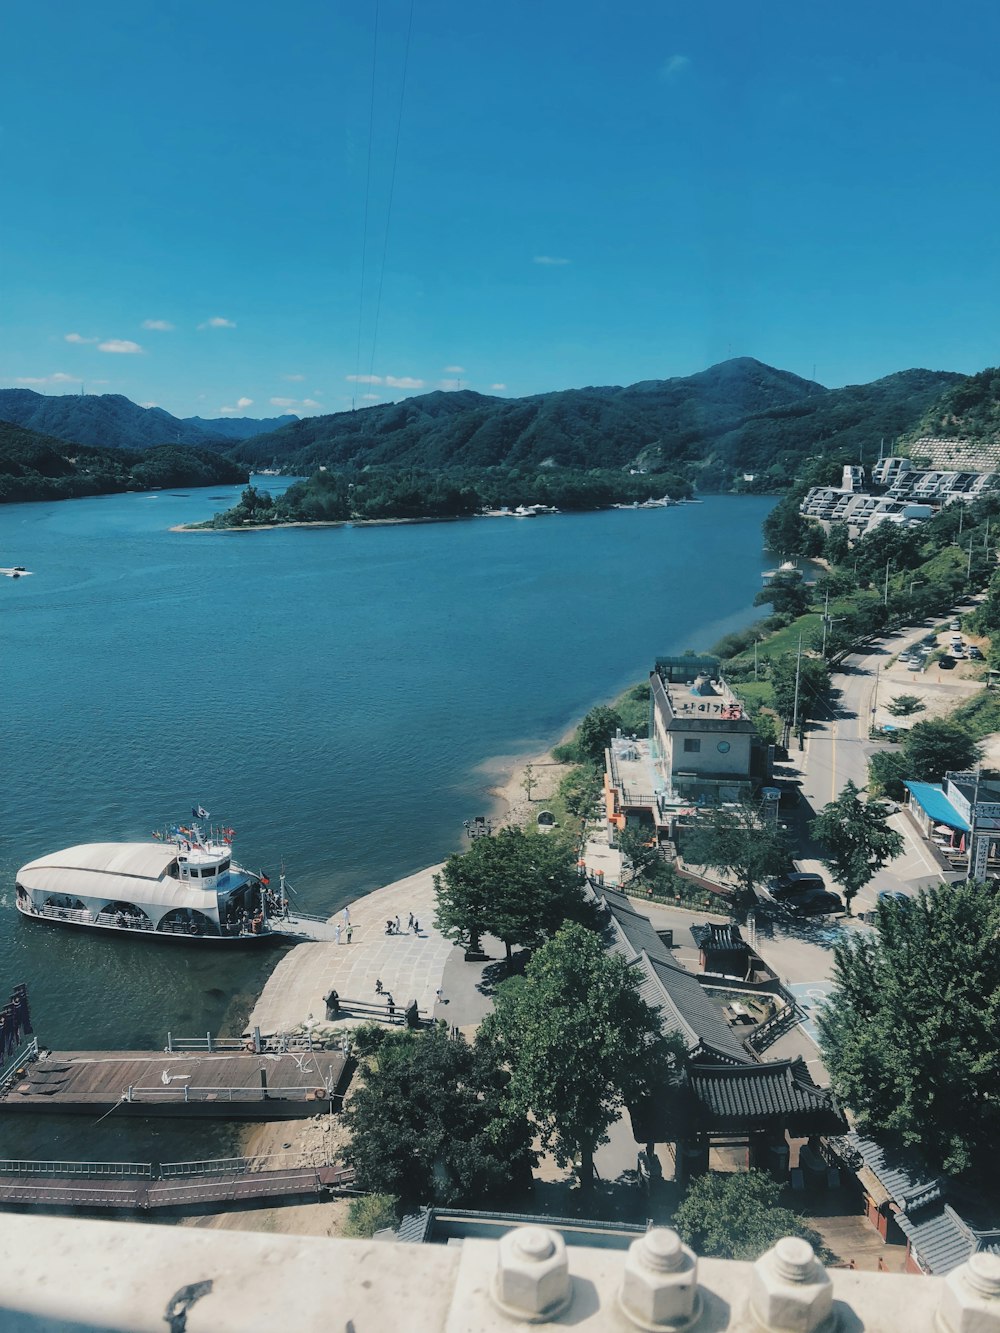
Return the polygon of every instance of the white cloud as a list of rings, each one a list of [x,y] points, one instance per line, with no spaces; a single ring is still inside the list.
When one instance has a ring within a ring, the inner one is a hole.
[[[216,316],[210,318],[206,321],[198,325],[198,329],[201,330],[212,328],[221,328],[232,329],[236,327],[235,322],[223,317]]]
[[[388,386],[403,389],[416,389],[425,387],[425,380],[409,377],[402,377],[386,376],[384,382]]]
[[[72,344],[94,344],[98,342],[98,337],[85,337],[75,331],[64,335],[64,340]]]
[[[383,382],[381,376],[371,375],[348,375],[344,378],[350,382],[369,384],[380,384]]]
[[[131,340],[119,339],[110,339],[98,345],[98,350],[105,353],[122,354],[140,354],[144,351],[139,344]]]
[[[253,404],[253,400],[248,397],[242,397],[237,400],[237,407],[242,409],[250,406]]]
[[[292,408],[295,404],[296,400],[288,397],[272,397],[268,400],[271,406],[283,408]]]
[[[253,400],[246,397],[240,397],[235,405],[228,405],[218,408],[221,415],[232,415],[244,412],[246,408],[252,405]]]
[[[283,379],[288,382],[301,382],[305,380],[306,376],[303,374],[287,374],[282,376]]]
[[[659,71],[661,80],[667,82],[672,82],[683,75],[691,66],[690,58],[680,54],[673,54],[662,64]]]
[[[461,381],[453,378],[451,379],[443,379],[438,381],[438,387],[442,390],[448,392],[453,392],[459,390],[461,386]]]
[[[568,265],[572,262],[568,258],[543,255],[534,256],[533,262],[538,265],[547,266],[563,266]]]
[[[316,410],[322,408],[322,404],[311,397],[299,400],[288,397],[271,397],[269,401],[272,406],[285,409],[300,410]]]
[[[140,402],[139,405],[140,406],[147,409],[151,409],[159,407],[159,404],[154,402],[148,401],[146,402]]]
[[[302,407],[310,409],[319,409],[323,406],[321,403],[311,398],[307,398],[302,401]]]
[[[175,330],[175,325],[168,321],[160,319],[145,319],[142,324],[142,328],[149,330],[166,332]]]
[[[506,390],[507,386],[505,383],[498,382],[490,385],[491,391],[498,392]]]
[[[445,374],[459,376],[464,375],[466,372],[464,367],[456,365],[443,367],[443,369]]]
[[[50,375],[39,377],[18,377],[16,383],[24,385],[68,384],[81,384],[81,377],[61,372],[56,372]]]

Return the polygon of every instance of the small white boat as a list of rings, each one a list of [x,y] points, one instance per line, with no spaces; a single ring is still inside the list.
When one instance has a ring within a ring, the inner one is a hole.
[[[30,576],[32,572],[19,565],[18,567],[0,567],[0,575],[15,579],[26,576]]]
[[[267,877],[244,869],[231,858],[232,829],[216,829],[203,833],[198,823],[153,834],[149,842],[97,843],[79,845],[45,855],[21,867],[16,878],[16,908],[24,917],[34,920],[155,938],[177,938],[235,945],[253,943],[286,933],[279,928],[288,914],[287,898],[269,891]]]

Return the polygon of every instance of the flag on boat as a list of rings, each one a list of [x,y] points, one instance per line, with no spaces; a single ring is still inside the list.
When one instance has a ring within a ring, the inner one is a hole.
[[[258,877],[262,885],[266,886],[270,884],[270,878],[261,870]]]
[[[192,806],[192,818],[197,819],[206,819],[210,818],[209,812],[201,805]]]

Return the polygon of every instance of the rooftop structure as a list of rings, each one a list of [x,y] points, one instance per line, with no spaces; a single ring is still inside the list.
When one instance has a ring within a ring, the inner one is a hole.
[[[469,1238],[447,1245],[419,1245],[151,1226],[129,1223],[7,1215],[0,1217],[0,1245],[6,1258],[0,1322],[25,1333],[128,1328],[133,1333],[161,1333],[164,1328],[191,1333],[270,1333],[282,1327],[317,1333],[333,1328],[438,1333],[475,1329],[483,1333],[572,1327],[576,1333],[688,1328],[726,1333],[811,1333],[834,1328],[881,1333],[995,1333],[1000,1329],[1000,1259],[989,1253],[976,1254],[944,1278],[824,1269],[806,1242],[786,1238],[754,1263],[700,1258],[667,1229],[656,1228],[632,1238],[628,1252],[568,1243],[558,1221],[533,1228],[515,1227],[498,1240]]]

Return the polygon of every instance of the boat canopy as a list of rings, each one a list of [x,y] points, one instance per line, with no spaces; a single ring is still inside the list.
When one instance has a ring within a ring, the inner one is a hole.
[[[190,908],[201,912],[216,906],[216,882],[181,881],[168,874],[168,869],[178,858],[178,849],[175,845],[158,843],[95,843],[80,845],[46,855],[23,866],[18,873],[17,882],[32,895],[64,895],[83,899],[130,902],[140,907],[153,907],[162,911],[178,908]]]

